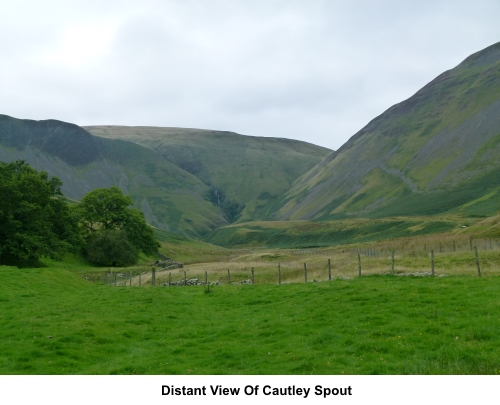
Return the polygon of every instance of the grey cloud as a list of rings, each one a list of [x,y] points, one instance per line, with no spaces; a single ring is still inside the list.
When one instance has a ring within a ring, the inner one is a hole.
[[[23,118],[56,118],[84,125],[103,124],[181,126],[228,130],[250,135],[273,136],[301,139],[336,149],[369,121],[395,103],[407,98],[443,71],[454,66],[470,54],[497,41],[500,6],[497,1],[459,1],[437,0],[432,2],[370,1],[195,1],[81,1],[69,2],[52,0],[48,2],[24,2],[21,6],[11,5],[7,15],[0,16],[0,37],[2,48],[0,112]],[[50,63],[50,57],[66,28],[86,24],[117,26],[106,52],[86,67]]]

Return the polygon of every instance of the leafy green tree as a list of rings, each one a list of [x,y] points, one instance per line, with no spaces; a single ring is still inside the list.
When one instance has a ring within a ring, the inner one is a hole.
[[[128,238],[135,247],[148,255],[151,255],[157,252],[160,246],[154,235],[154,230],[146,222],[142,212],[134,208],[126,210],[128,214],[121,227],[125,232]]]
[[[86,248],[86,256],[89,261],[97,264],[117,266],[127,266],[136,263],[138,256],[138,251],[129,241],[124,230],[114,230],[104,229],[95,233],[91,236]]]
[[[121,190],[114,186],[106,189],[102,188],[93,190],[85,195],[80,203],[75,208],[75,212],[79,219],[85,234],[87,241],[86,251],[88,256],[91,248],[96,246],[93,242],[98,234],[110,231],[121,231],[132,246],[136,249],[142,251],[146,254],[152,254],[158,251],[159,244],[154,235],[153,229],[146,223],[143,213],[136,208],[130,207],[133,203],[130,196],[125,196]],[[119,239],[115,234],[112,239],[108,233],[108,238],[115,240]]]
[[[130,196],[125,196],[121,190],[115,186],[108,188],[102,188],[96,189],[86,194],[82,199],[81,203],[74,207],[76,211],[81,223],[87,232],[91,234],[101,229],[112,229],[121,228],[129,216],[129,206],[134,205]]]
[[[12,163],[6,163],[0,162],[0,263],[21,265],[36,264],[42,256],[60,259],[65,252],[76,249],[81,242],[79,235],[76,219],[71,213],[60,189],[62,182],[56,177],[49,178],[46,172],[35,170],[23,161],[17,161]]]

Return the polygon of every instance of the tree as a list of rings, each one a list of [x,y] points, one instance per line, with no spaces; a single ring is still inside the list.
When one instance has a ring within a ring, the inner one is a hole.
[[[93,190],[85,195],[80,203],[75,208],[75,212],[78,217],[87,240],[87,245],[86,249],[87,255],[90,261],[91,250],[97,247],[96,240],[105,240],[111,244],[111,240],[115,241],[123,240],[123,235],[134,248],[147,254],[152,254],[158,251],[159,244],[155,238],[153,229],[146,223],[143,213],[135,208],[129,206],[134,205],[130,196],[125,196],[121,190],[114,186],[106,189],[102,188]],[[109,233],[111,231],[121,231],[120,235]],[[105,254],[105,250],[100,249],[101,254]],[[110,252],[109,259],[112,259]]]
[[[154,235],[154,230],[147,224],[141,211],[134,209],[127,210],[128,215],[122,225],[122,230],[124,230],[128,238],[135,247],[148,255],[155,254],[160,246]]]
[[[90,262],[103,265],[122,266],[126,266],[134,264],[138,258],[138,251],[130,242],[127,237],[125,232],[121,230],[102,230],[102,231],[94,233],[90,238],[86,248],[87,258]]]
[[[80,243],[76,218],[71,213],[60,189],[62,182],[56,177],[49,178],[47,172],[34,170],[22,160],[11,163],[0,162],[0,264],[12,264],[19,265],[36,264],[42,256],[60,259],[65,252],[76,249]]]
[[[81,203],[76,206],[75,209],[82,225],[90,235],[100,229],[112,230],[111,229],[121,228],[129,216],[129,206],[134,205],[130,196],[125,196],[121,190],[115,186],[108,188],[102,188],[96,189],[86,194],[82,199]]]

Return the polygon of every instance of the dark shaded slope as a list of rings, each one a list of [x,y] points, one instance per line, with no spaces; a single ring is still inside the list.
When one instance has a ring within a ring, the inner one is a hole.
[[[23,150],[28,146],[39,149],[41,151],[46,152],[59,158],[66,163],[71,165],[78,166],[86,165],[100,158],[101,143],[99,139],[91,135],[80,127],[76,125],[56,120],[45,120],[41,121],[27,120],[20,120],[4,115],[0,115],[0,143],[5,146]]]

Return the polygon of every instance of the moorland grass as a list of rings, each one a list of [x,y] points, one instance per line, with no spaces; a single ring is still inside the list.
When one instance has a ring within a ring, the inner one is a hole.
[[[206,242],[225,247],[240,247],[257,246],[271,248],[298,248],[336,246],[347,244],[362,243],[384,240],[433,234],[444,232],[459,228],[464,218],[452,217],[397,217],[393,218],[371,219],[362,218],[320,222],[310,221],[290,221],[284,226],[279,222],[251,222],[218,228],[205,237]]]
[[[278,285],[233,285],[212,287],[212,292],[207,294],[202,287],[116,287],[91,283],[62,268],[21,269],[0,266],[0,374],[496,374],[500,373],[500,278],[456,276],[428,278],[384,276],[369,276],[348,280],[335,279],[330,282]]]
[[[232,251],[229,257],[221,258],[217,261],[187,264],[182,269],[166,270],[156,269],[156,284],[165,283],[170,280],[174,282],[195,278],[205,281],[205,272],[209,282],[216,282],[226,285],[228,281],[228,269],[231,283],[252,280],[252,269],[254,269],[254,284],[275,284],[279,283],[278,266],[279,266],[282,283],[303,283],[305,279],[303,264],[307,265],[307,281],[327,281],[331,272],[333,278],[355,278],[359,274],[357,253],[360,252],[362,275],[381,275],[392,273],[391,254],[394,250],[394,273],[399,276],[420,274],[431,272],[431,257],[430,250],[434,249],[434,266],[436,275],[457,276],[477,276],[477,268],[474,251],[469,249],[469,238],[465,241],[457,238],[454,251],[449,239],[435,236],[424,239],[428,250],[423,250],[422,238],[415,238],[410,241],[397,240],[342,248],[288,250],[283,249],[243,251]],[[496,242],[492,241],[491,249],[478,248],[482,276],[500,276],[500,251]],[[151,268],[143,267],[141,281],[143,285],[151,283]],[[139,285],[139,278],[134,268],[133,273],[132,285]],[[119,278],[117,283],[121,285],[129,282],[127,273],[124,278]],[[441,240],[442,251],[440,253],[435,240]],[[401,250],[403,242],[407,250]],[[475,240],[476,243],[484,240]],[[115,271],[122,272],[121,268]],[[328,266],[330,260],[330,272]]]

